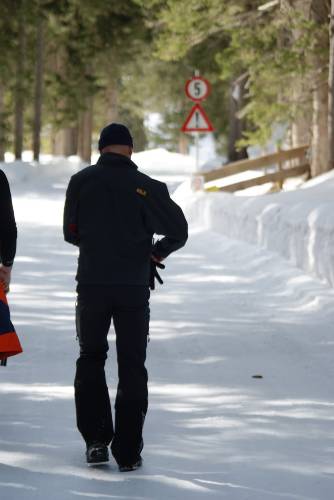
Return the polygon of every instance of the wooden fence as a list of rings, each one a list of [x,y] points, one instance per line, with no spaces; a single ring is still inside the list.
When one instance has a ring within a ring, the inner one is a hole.
[[[309,145],[306,145],[288,150],[280,150],[275,153],[252,159],[248,159],[229,163],[217,169],[207,172],[194,174],[193,179],[193,185],[195,190],[201,186],[205,191],[222,191],[233,192],[260,185],[267,183],[277,183],[279,188],[281,188],[285,179],[300,176],[304,174],[310,175],[310,165],[307,156]],[[269,168],[276,169],[276,171],[238,182],[234,182],[223,186],[215,186],[205,187],[205,183],[235,175],[246,171],[264,169]],[[291,163],[287,166],[287,162]]]

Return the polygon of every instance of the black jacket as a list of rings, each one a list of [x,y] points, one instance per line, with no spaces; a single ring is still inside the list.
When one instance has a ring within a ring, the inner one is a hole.
[[[11,195],[9,185],[6,176],[2,170],[0,170],[0,261],[6,266],[12,266],[15,257],[16,249],[17,231],[13,209]]]
[[[171,200],[166,185],[138,171],[136,166],[127,156],[111,153],[106,153],[101,155],[96,165],[89,166],[71,177],[67,190],[64,214],[64,238],[68,242],[80,247],[77,281],[82,284],[102,284],[149,285],[150,257],[152,252],[157,256],[164,258],[184,245],[187,239],[187,223],[180,207]],[[153,234],[165,236],[152,246]]]

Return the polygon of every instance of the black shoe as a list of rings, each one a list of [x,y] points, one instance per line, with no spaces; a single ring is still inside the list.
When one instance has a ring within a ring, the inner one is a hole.
[[[87,445],[86,456],[87,463],[90,464],[97,465],[105,463],[109,461],[109,455],[108,448],[105,444],[99,443],[93,443],[89,445]]]
[[[122,472],[126,472],[133,471],[141,467],[142,465],[142,459],[140,456],[139,459],[135,462],[131,464],[118,464],[119,466],[119,471]]]

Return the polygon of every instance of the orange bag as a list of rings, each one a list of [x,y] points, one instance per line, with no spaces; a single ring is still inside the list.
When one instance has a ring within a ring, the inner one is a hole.
[[[8,357],[13,356],[19,354],[23,351],[21,345],[10,318],[10,312],[8,304],[6,295],[3,287],[0,283],[0,355],[1,365],[5,366]]]

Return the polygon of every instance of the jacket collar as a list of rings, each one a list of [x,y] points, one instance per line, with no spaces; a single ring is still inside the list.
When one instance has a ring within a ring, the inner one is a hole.
[[[107,165],[112,167],[115,166],[128,167],[138,169],[137,165],[129,158],[127,156],[115,153],[113,153],[107,152],[109,153],[105,153],[101,154],[97,162],[97,165]]]

